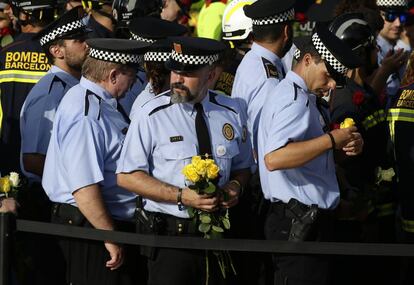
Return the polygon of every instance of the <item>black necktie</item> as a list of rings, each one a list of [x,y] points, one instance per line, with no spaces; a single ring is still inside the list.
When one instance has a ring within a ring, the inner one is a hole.
[[[195,120],[195,125],[197,136],[199,148],[199,154],[203,156],[203,155],[207,154],[212,155],[212,151],[210,137],[206,122],[205,121],[203,114],[204,114],[203,107],[201,103],[197,103],[193,105],[197,112]]]

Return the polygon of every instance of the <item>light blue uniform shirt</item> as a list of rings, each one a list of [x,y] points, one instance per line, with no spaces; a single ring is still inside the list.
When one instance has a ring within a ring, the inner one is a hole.
[[[125,96],[118,100],[119,104],[121,105],[127,116],[130,116],[131,110],[134,103],[139,94],[143,91],[147,83],[145,72],[141,71],[137,71],[137,79],[136,81],[131,88],[131,89],[126,92]]]
[[[120,155],[123,141],[128,127],[127,123],[117,109],[117,100],[110,95],[107,91],[97,84],[87,79],[82,77],[80,83],[69,90],[62,100],[56,113],[52,134],[46,158],[42,184],[51,201],[69,204],[77,206],[73,196],[73,192],[83,187],[93,184],[99,184],[103,199],[109,211],[116,220],[127,220],[133,217],[135,206],[136,195],[122,188],[117,185],[115,172]]]
[[[140,107],[145,103],[155,97],[156,95],[153,93],[152,88],[150,83],[147,83],[146,87],[145,88],[136,98],[132,106],[130,114],[130,116],[131,120],[134,116],[134,114],[139,107]]]
[[[388,52],[392,50],[404,49],[405,52],[410,52],[411,50],[410,46],[406,44],[402,41],[398,40],[395,46],[394,46],[388,41],[379,34],[377,37],[377,44],[379,48],[378,55],[378,64],[381,65],[383,60]],[[386,92],[388,99],[392,99],[396,95],[398,90],[400,86],[401,80],[405,72],[406,66],[407,65],[403,65],[400,69],[398,73],[391,74],[387,79],[386,88]]]
[[[285,79],[281,81],[275,90],[273,90],[274,96],[268,97],[263,108],[258,133],[258,152],[259,170],[264,197],[268,200],[288,202],[292,197],[307,205],[315,204],[324,209],[336,207],[339,201],[339,190],[335,173],[335,168],[332,150],[326,152],[301,167],[289,169],[270,171],[266,168],[264,161],[265,155],[286,146],[290,142],[297,142],[309,140],[323,135],[324,120],[316,105],[316,97],[308,91],[305,83],[302,78],[292,71],[289,71]]]
[[[198,144],[195,126],[196,111],[191,103],[175,104],[171,103],[169,94],[158,96],[144,104],[139,112],[135,112],[125,140],[117,173],[128,173],[140,170],[159,180],[178,187],[185,187],[187,184],[184,176],[181,172],[185,165],[191,163],[191,158],[198,154]],[[251,145],[246,132],[245,123],[240,115],[239,105],[227,96],[219,95],[209,90],[209,94],[201,101],[204,109],[206,123],[210,132],[213,157],[220,168],[220,179],[218,184],[222,186],[229,181],[231,171],[248,168],[252,165]],[[179,211],[176,204],[157,202],[147,199],[144,207],[147,211],[164,213],[185,218],[189,217],[187,210]]]
[[[25,101],[22,107],[20,117],[21,147],[20,163],[23,173],[30,181],[41,182],[41,177],[29,172],[25,171],[22,159],[22,154],[41,154],[46,155],[56,111],[57,108],[64,95],[70,88],[79,83],[79,80],[70,74],[56,66],[52,66],[46,75],[40,79],[36,85],[32,88]]]
[[[261,110],[263,106],[267,93],[262,90],[264,83],[269,80],[273,83],[275,88],[279,82],[284,76],[283,64],[280,58],[272,52],[261,46],[255,43],[253,43],[250,51],[246,53],[237,70],[232,90],[231,97],[236,99],[239,103],[243,112],[247,115],[247,126],[251,141],[255,149],[257,149],[257,144],[256,139]]]

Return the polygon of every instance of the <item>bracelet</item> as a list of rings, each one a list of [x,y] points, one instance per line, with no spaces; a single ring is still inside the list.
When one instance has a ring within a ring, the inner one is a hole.
[[[177,201],[177,205],[179,210],[182,211],[184,210],[184,206],[182,202],[182,190],[183,190],[182,188],[178,188]]]
[[[240,194],[243,194],[243,188],[241,184],[238,180],[234,179],[232,180],[230,180],[229,183],[233,183],[237,185],[239,188]]]
[[[332,145],[332,149],[335,150],[336,149],[336,145],[335,140],[333,136],[329,131],[327,134],[330,138]]]

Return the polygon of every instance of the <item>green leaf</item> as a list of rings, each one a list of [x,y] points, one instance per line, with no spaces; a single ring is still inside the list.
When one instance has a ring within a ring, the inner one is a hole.
[[[209,224],[201,223],[198,228],[200,232],[205,233],[209,232],[211,228],[211,225]]]
[[[201,215],[200,218],[201,222],[206,224],[210,224],[211,223],[211,219],[209,215]]]
[[[222,223],[225,229],[228,230],[229,230],[231,225],[230,224],[230,220],[227,218],[223,218],[222,221]]]
[[[213,183],[209,182],[208,181],[208,186],[202,191],[206,194],[214,194],[216,191],[216,187]]]
[[[221,233],[224,232],[223,228],[219,226],[215,226],[213,225],[212,227],[213,231]]]
[[[190,207],[188,208],[187,209],[188,213],[190,218],[193,218],[195,214],[195,212],[194,208]]]

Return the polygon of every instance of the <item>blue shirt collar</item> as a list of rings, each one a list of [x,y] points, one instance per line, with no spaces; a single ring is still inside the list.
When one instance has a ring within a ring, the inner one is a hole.
[[[303,90],[308,93],[309,93],[308,88],[303,78],[293,71],[288,71],[287,76],[286,74],[286,79],[290,80],[290,81],[295,83],[297,85]]]
[[[200,103],[202,104],[204,112],[206,115],[207,117],[211,108],[210,107],[210,89],[209,91],[208,89],[207,94]],[[183,109],[192,116],[196,112],[194,107],[194,103],[181,103]]]
[[[54,74],[58,77],[63,81],[71,86],[77,85],[79,83],[79,79],[76,78],[72,75],[60,68],[55,65],[53,65],[50,70],[50,72]]]
[[[111,105],[115,108],[117,107],[117,100],[110,93],[97,83],[93,82],[82,76],[80,81],[80,85],[84,88],[89,90],[95,94],[100,97],[106,102]]]
[[[254,42],[253,43],[251,49],[252,51],[262,57],[263,57],[268,60],[277,67],[280,68],[282,65],[283,67],[281,59],[275,54],[269,50]]]

